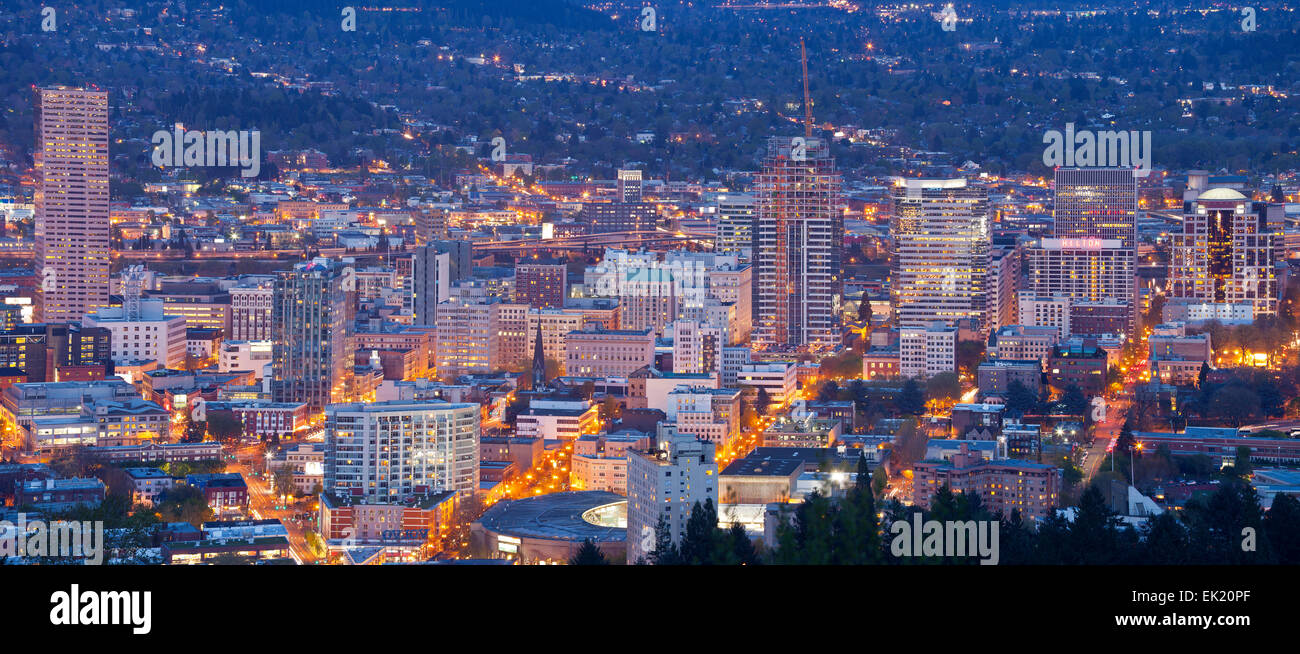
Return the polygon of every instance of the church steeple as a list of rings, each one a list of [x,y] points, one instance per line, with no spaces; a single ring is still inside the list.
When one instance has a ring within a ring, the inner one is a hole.
[[[539,320],[536,334],[532,367],[532,387],[534,391],[539,391],[545,386],[546,380],[546,370],[542,339],[541,321]]]

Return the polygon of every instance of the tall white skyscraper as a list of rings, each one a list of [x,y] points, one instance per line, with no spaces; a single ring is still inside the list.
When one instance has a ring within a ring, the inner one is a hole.
[[[437,305],[448,298],[450,294],[451,268],[451,254],[444,252],[436,243],[416,247],[413,259],[412,286],[412,300],[414,325],[435,325],[437,321]]]
[[[985,315],[987,308],[986,288],[990,251],[988,190],[984,187],[968,185],[965,179],[906,179],[893,188],[890,232],[895,247],[891,261],[891,293],[898,327],[926,327],[937,321],[953,327],[961,320],[969,320],[981,328],[986,327]]]
[[[38,276],[35,319],[39,322],[79,322],[90,310],[109,305],[110,246],[108,120],[108,92],[58,87],[38,89],[34,159],[36,175],[35,200],[35,251]]]
[[[838,344],[841,336],[839,319],[843,281],[842,272],[843,216],[837,205],[841,182],[826,141],[815,138],[770,138],[762,170],[756,179],[757,219],[755,225],[754,253],[756,274],[753,283],[755,296],[754,347],[761,350],[828,349]]]

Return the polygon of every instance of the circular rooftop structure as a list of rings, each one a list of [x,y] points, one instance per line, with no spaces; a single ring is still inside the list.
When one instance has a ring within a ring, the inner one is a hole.
[[[1247,199],[1244,195],[1237,191],[1230,188],[1222,187],[1211,189],[1206,191],[1197,196],[1197,201],[1206,200],[1234,201]]]
[[[612,560],[620,562],[625,558],[627,500],[624,496],[604,491],[569,491],[513,500],[505,500],[491,507],[472,527],[475,544],[493,556],[520,558],[526,561],[567,561],[577,550],[584,540],[591,539]]]

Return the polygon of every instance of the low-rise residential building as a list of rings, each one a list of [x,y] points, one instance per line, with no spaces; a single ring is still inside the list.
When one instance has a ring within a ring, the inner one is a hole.
[[[164,563],[171,565],[189,565],[210,564],[221,557],[233,555],[263,562],[291,560],[291,549],[286,528],[279,519],[260,520],[216,521],[205,522],[197,539],[191,533],[177,539],[165,540],[162,544],[162,555]]]
[[[598,432],[599,407],[587,400],[543,400],[533,399],[528,408],[516,417],[516,435],[523,437],[531,437],[546,440],[560,439],[573,440],[584,434]]]
[[[1095,339],[1073,339],[1053,347],[1049,355],[1046,373],[1048,384],[1059,391],[1075,386],[1088,396],[1101,394],[1105,387],[1108,364],[1108,353],[1100,347]]]
[[[813,414],[806,414],[801,417],[783,417],[773,421],[763,432],[763,447],[819,448],[827,448],[833,446],[843,431],[842,421],[836,419],[820,418]]]
[[[900,327],[899,358],[899,374],[906,378],[925,378],[956,371],[956,346],[958,329],[938,321],[926,327]]]
[[[248,486],[240,473],[206,473],[186,475],[185,483],[202,491],[209,506],[218,517],[233,515],[246,515],[249,505]]]
[[[655,340],[651,330],[612,330],[597,328],[571,332],[565,338],[565,375],[594,377],[625,376],[640,368],[654,363]]]
[[[873,347],[863,355],[863,378],[868,380],[881,379],[897,379],[900,375],[900,353],[897,348]]]
[[[1024,360],[1035,359],[1045,362],[1053,347],[1060,339],[1057,329],[1053,327],[1039,327],[1019,325],[1008,325],[1000,328],[990,337],[987,353],[989,358]]]
[[[1041,387],[1042,369],[1041,363],[1037,359],[1027,360],[992,359],[981,362],[977,368],[977,383],[981,397],[986,398],[994,397],[1005,398],[1011,383],[1018,382],[1037,397]]]
[[[952,436],[959,439],[994,440],[1001,434],[1004,405],[997,404],[958,403],[953,406],[951,416]]]
[[[123,470],[130,486],[131,500],[133,504],[140,504],[146,506],[153,506],[161,495],[175,488],[181,480],[166,473],[159,468],[141,467],[134,467]]]
[[[308,425],[308,407],[305,403],[285,402],[275,402],[267,400],[228,400],[207,402],[206,409],[209,413],[229,413],[242,424],[244,437],[249,439],[276,440],[290,438],[301,429],[306,429]]]
[[[244,340],[223,341],[218,352],[218,372],[251,371],[256,379],[261,379],[264,374],[264,370],[272,361],[273,341],[267,340],[254,341]]]
[[[954,493],[976,493],[990,512],[1008,517],[1014,509],[1027,521],[1036,521],[1048,516],[1058,503],[1061,486],[1061,470],[1054,466],[1017,460],[991,461],[970,450],[965,444],[950,461],[921,461],[913,465],[913,503],[928,510],[938,489],[946,484]]]
[[[598,490],[627,495],[627,469],[628,453],[630,449],[643,450],[650,447],[652,438],[649,434],[631,430],[611,433],[584,435],[575,441],[570,466],[570,488],[575,491]]]
[[[171,414],[156,403],[135,398],[130,400],[95,402],[84,406],[81,414],[33,417],[25,428],[25,448],[30,452],[46,455],[75,446],[125,446],[167,437],[170,432]]]
[[[682,385],[667,394],[666,418],[675,425],[679,434],[691,434],[702,440],[713,442],[720,451],[728,451],[740,433],[740,421],[742,393],[739,389],[731,388],[721,389],[701,388]]]
[[[42,480],[22,481],[16,482],[14,506],[23,507],[29,506],[44,512],[55,512],[64,511],[80,505],[95,507],[103,500],[106,494],[106,487],[101,480],[94,478],[52,478]]]
[[[220,460],[222,452],[222,445],[214,440],[195,443],[167,443],[149,442],[138,445],[126,446],[88,447],[84,450],[90,460],[107,463],[130,462],[162,463],[206,461]]]
[[[782,407],[793,400],[797,389],[797,364],[793,362],[779,362],[755,363],[743,366],[738,374],[737,382],[742,388],[765,389],[772,402],[772,408]]]
[[[389,502],[323,493],[320,497],[319,522],[322,536],[330,556],[342,554],[348,549],[359,547],[380,547],[385,549],[389,560],[424,560],[442,550],[444,539],[450,532],[456,507],[457,493],[453,491],[432,491],[408,497],[404,502]]]

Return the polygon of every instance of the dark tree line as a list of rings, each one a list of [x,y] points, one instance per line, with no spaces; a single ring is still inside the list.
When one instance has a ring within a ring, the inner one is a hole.
[[[1300,565],[1300,500],[1279,494],[1268,512],[1261,509],[1255,489],[1243,480],[1229,480],[1207,497],[1191,500],[1180,516],[1170,511],[1150,518],[1140,529],[1124,523],[1107,506],[1100,489],[1094,485],[1084,492],[1071,518],[1058,511],[1031,526],[1016,509],[1007,517],[997,517],[984,507],[978,494],[954,494],[945,486],[938,491],[928,511],[891,501],[879,512],[865,480],[834,499],[814,492],[778,526],[776,544],[760,556],[749,556],[753,549],[740,526],[727,530],[718,528],[711,504],[692,510],[691,526],[675,546],[662,523],[657,533],[657,550],[650,563],[661,565],[728,565],[762,563],[784,565],[978,564],[979,557],[895,557],[891,552],[891,525],[898,520],[910,521],[919,512],[922,520],[955,521],[997,521],[999,530],[998,564],[1007,565]]]

